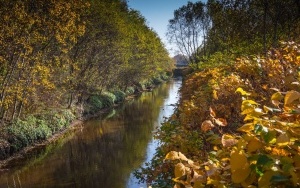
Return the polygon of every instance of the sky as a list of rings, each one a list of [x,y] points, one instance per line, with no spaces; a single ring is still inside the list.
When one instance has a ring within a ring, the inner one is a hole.
[[[169,44],[165,35],[167,31],[168,21],[173,18],[173,12],[177,9],[184,5],[186,5],[188,1],[195,2],[200,1],[198,0],[128,0],[128,3],[129,7],[134,9],[140,11],[142,15],[146,18],[148,26],[157,32],[157,33],[162,40],[165,45],[166,48],[169,52],[171,57],[172,57],[177,54],[176,53],[176,47],[173,45]]]

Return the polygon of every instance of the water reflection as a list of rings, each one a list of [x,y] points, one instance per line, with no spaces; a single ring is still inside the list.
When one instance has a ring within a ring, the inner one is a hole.
[[[72,133],[59,141],[45,148],[40,149],[23,160],[15,162],[14,166],[11,170],[4,172],[0,172],[0,187],[92,187],[115,188],[129,187],[132,188],[145,186],[135,184],[135,179],[130,175],[132,171],[140,166],[146,160],[150,161],[157,144],[152,138],[152,132],[163,120],[164,116],[168,117],[172,113],[174,107],[169,105],[176,103],[178,99],[176,96],[182,81],[178,80],[167,84],[164,84],[151,92],[145,93],[137,99],[119,107],[113,112],[114,116],[108,115],[106,119],[102,117],[87,122],[82,130]]]

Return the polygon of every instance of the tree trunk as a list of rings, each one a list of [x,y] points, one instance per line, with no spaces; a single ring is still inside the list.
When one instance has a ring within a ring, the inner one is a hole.
[[[267,30],[266,25],[267,13],[268,7],[268,3],[267,1],[269,0],[264,0],[264,7],[263,22],[263,50],[265,55],[267,54],[266,43],[266,32]]]

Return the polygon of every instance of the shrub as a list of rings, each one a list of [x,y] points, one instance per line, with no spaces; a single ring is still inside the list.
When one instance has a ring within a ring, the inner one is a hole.
[[[160,77],[156,77],[154,78],[153,79],[153,83],[156,85],[163,83],[163,81]]]
[[[95,111],[99,110],[103,108],[103,105],[101,100],[99,96],[100,95],[92,95],[92,97],[91,95],[87,101],[88,106],[89,105],[91,111]]]
[[[101,100],[104,107],[110,107],[114,105],[112,104],[114,104],[116,100],[116,96],[112,93],[108,92],[103,92],[100,96],[100,100]]]
[[[61,110],[54,110],[40,114],[35,116],[31,115],[27,117],[27,118],[23,120],[19,119],[15,121],[3,131],[8,135],[8,141],[11,146],[10,152],[12,153],[18,151],[23,148],[38,141],[46,140],[49,137],[56,132],[61,130],[72,122],[75,118],[74,114],[69,110],[65,109]]]
[[[128,87],[125,92],[128,96],[129,95],[134,94],[135,91],[134,87]]]
[[[114,105],[114,104],[117,100],[117,98],[113,93],[107,92],[105,92],[99,95],[94,95],[90,96],[88,100],[87,99],[86,104],[84,108],[84,114],[93,114],[104,108],[110,107]],[[120,95],[121,97],[121,94]]]
[[[52,134],[52,130],[49,128],[44,120],[37,119],[36,117],[32,116],[28,116],[25,120],[21,120],[19,119],[12,123],[12,125],[8,127],[6,131],[8,132],[9,136],[8,141],[11,145],[11,152],[19,151],[20,149],[29,145],[30,144],[34,143],[34,142],[46,139]]]
[[[113,94],[114,94],[116,98],[115,101],[116,103],[121,102],[125,99],[126,95],[123,91],[117,90],[118,91],[114,91]]]
[[[75,116],[70,110],[66,109],[59,109],[57,110],[52,110],[48,112],[38,115],[38,118],[43,120],[47,122],[47,124],[53,133],[57,132],[61,130],[65,127],[69,125],[75,118]]]
[[[170,75],[166,74],[168,73],[164,73],[160,75],[160,78],[165,81],[166,81],[170,79]]]

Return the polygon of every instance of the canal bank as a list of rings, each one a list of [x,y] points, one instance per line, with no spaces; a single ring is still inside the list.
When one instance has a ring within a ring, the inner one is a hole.
[[[152,137],[152,133],[164,118],[173,113],[173,108],[172,104],[176,103],[178,99],[178,90],[181,85],[181,80],[176,80],[158,87],[151,92],[147,92],[123,105],[119,106],[107,113],[87,122],[79,129],[69,133],[62,139],[60,139],[51,144],[29,154],[19,161],[14,162],[9,170],[1,172],[0,183],[0,187],[6,187],[16,185],[20,185],[23,187],[121,187],[135,187],[145,186],[135,184],[135,180],[132,175],[132,172],[145,162],[151,158],[151,154],[155,151],[156,144]]]

